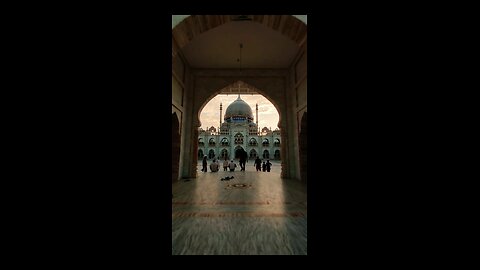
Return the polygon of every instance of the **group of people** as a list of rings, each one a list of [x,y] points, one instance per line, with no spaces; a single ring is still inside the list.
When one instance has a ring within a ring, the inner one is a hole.
[[[272,162],[271,164],[269,160],[268,159],[265,163],[265,159],[262,164],[262,162],[258,156],[255,160],[254,166],[256,167],[256,171],[261,171],[266,172],[264,171],[270,172],[271,170]]]
[[[225,171],[229,170],[228,169],[233,172],[237,166],[233,160],[230,161],[230,163],[226,157],[223,163],[224,172]],[[219,162],[216,158],[213,158],[212,162],[209,167],[210,167],[211,172],[218,172],[220,167]],[[202,161],[202,172],[207,172],[207,156],[204,156],[203,160]],[[245,168],[241,169],[244,170],[244,169]]]
[[[255,160],[254,166],[256,167],[256,171],[270,172],[271,170],[272,162],[271,164],[269,160],[265,161],[267,162],[263,161],[263,165],[259,157],[258,156]],[[224,171],[228,171],[228,168],[231,172],[235,171],[236,166],[237,167],[236,163],[232,160],[231,159],[230,163],[226,157],[223,163],[223,167]],[[210,165],[210,168],[211,172],[218,172],[220,167],[219,162],[215,157]],[[239,163],[241,168],[240,171],[245,171],[245,165],[248,161],[246,157],[247,156],[240,155]],[[207,172],[207,156],[204,156],[202,162],[202,172]]]
[[[219,168],[219,164],[217,160],[216,161],[215,157],[210,165],[210,168],[211,172],[218,172]],[[207,156],[204,156],[202,162],[202,172],[207,172]]]

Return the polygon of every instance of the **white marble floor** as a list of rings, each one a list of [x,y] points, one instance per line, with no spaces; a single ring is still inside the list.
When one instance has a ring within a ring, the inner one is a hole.
[[[222,170],[215,173],[210,172],[202,173],[200,163],[198,169],[198,177],[194,179],[182,180],[173,184],[172,217],[172,255],[307,255],[307,194],[305,185],[297,181],[280,178],[280,164],[275,161],[271,172],[256,172],[252,162],[248,162],[246,171],[225,172]],[[234,176],[231,181],[219,181],[226,176]]]

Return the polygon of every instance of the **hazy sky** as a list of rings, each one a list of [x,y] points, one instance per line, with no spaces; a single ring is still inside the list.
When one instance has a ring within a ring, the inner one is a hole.
[[[267,99],[261,95],[257,95],[246,94],[241,96],[241,99],[245,101],[251,107],[255,123],[256,121],[256,117],[255,104],[258,103],[258,113],[259,117],[258,122],[261,130],[264,127],[272,128],[272,130],[276,130],[279,119],[279,115],[273,104]],[[238,94],[231,94],[229,95],[218,95],[208,102],[203,109],[200,114],[201,127],[205,130],[210,127],[213,126],[218,129],[220,118],[220,103],[222,103],[222,123],[227,107],[238,98]]]

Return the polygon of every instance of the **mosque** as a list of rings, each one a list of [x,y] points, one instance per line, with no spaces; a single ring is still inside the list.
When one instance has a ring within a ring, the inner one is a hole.
[[[256,122],[253,122],[254,119],[251,107],[242,99],[239,94],[237,99],[228,106],[222,122],[222,104],[220,104],[220,128],[211,127],[206,130],[199,128],[198,145],[198,157],[200,161],[205,154],[210,159],[216,158],[225,159],[237,159],[241,150],[247,152],[249,159],[254,159],[258,156],[262,159],[280,160],[281,156],[280,152],[281,134],[279,129],[272,130],[266,127],[260,130],[258,126],[258,104],[256,104]]]

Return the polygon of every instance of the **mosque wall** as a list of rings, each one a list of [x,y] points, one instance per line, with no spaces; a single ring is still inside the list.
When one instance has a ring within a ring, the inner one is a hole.
[[[186,143],[188,136],[192,136],[191,132],[187,128],[191,123],[193,117],[188,117],[189,115],[188,107],[189,101],[185,98],[191,95],[191,90],[190,69],[188,64],[183,58],[182,54],[177,54],[172,60],[172,113],[176,112],[176,113],[179,118],[180,130],[179,129],[180,137],[181,149],[183,149],[180,154],[179,169],[180,167],[179,175],[179,179],[190,175],[190,169],[185,169],[184,162],[185,164],[185,155],[191,154],[185,151],[184,151],[187,147],[192,146],[188,143]],[[189,150],[193,152],[194,148]]]

